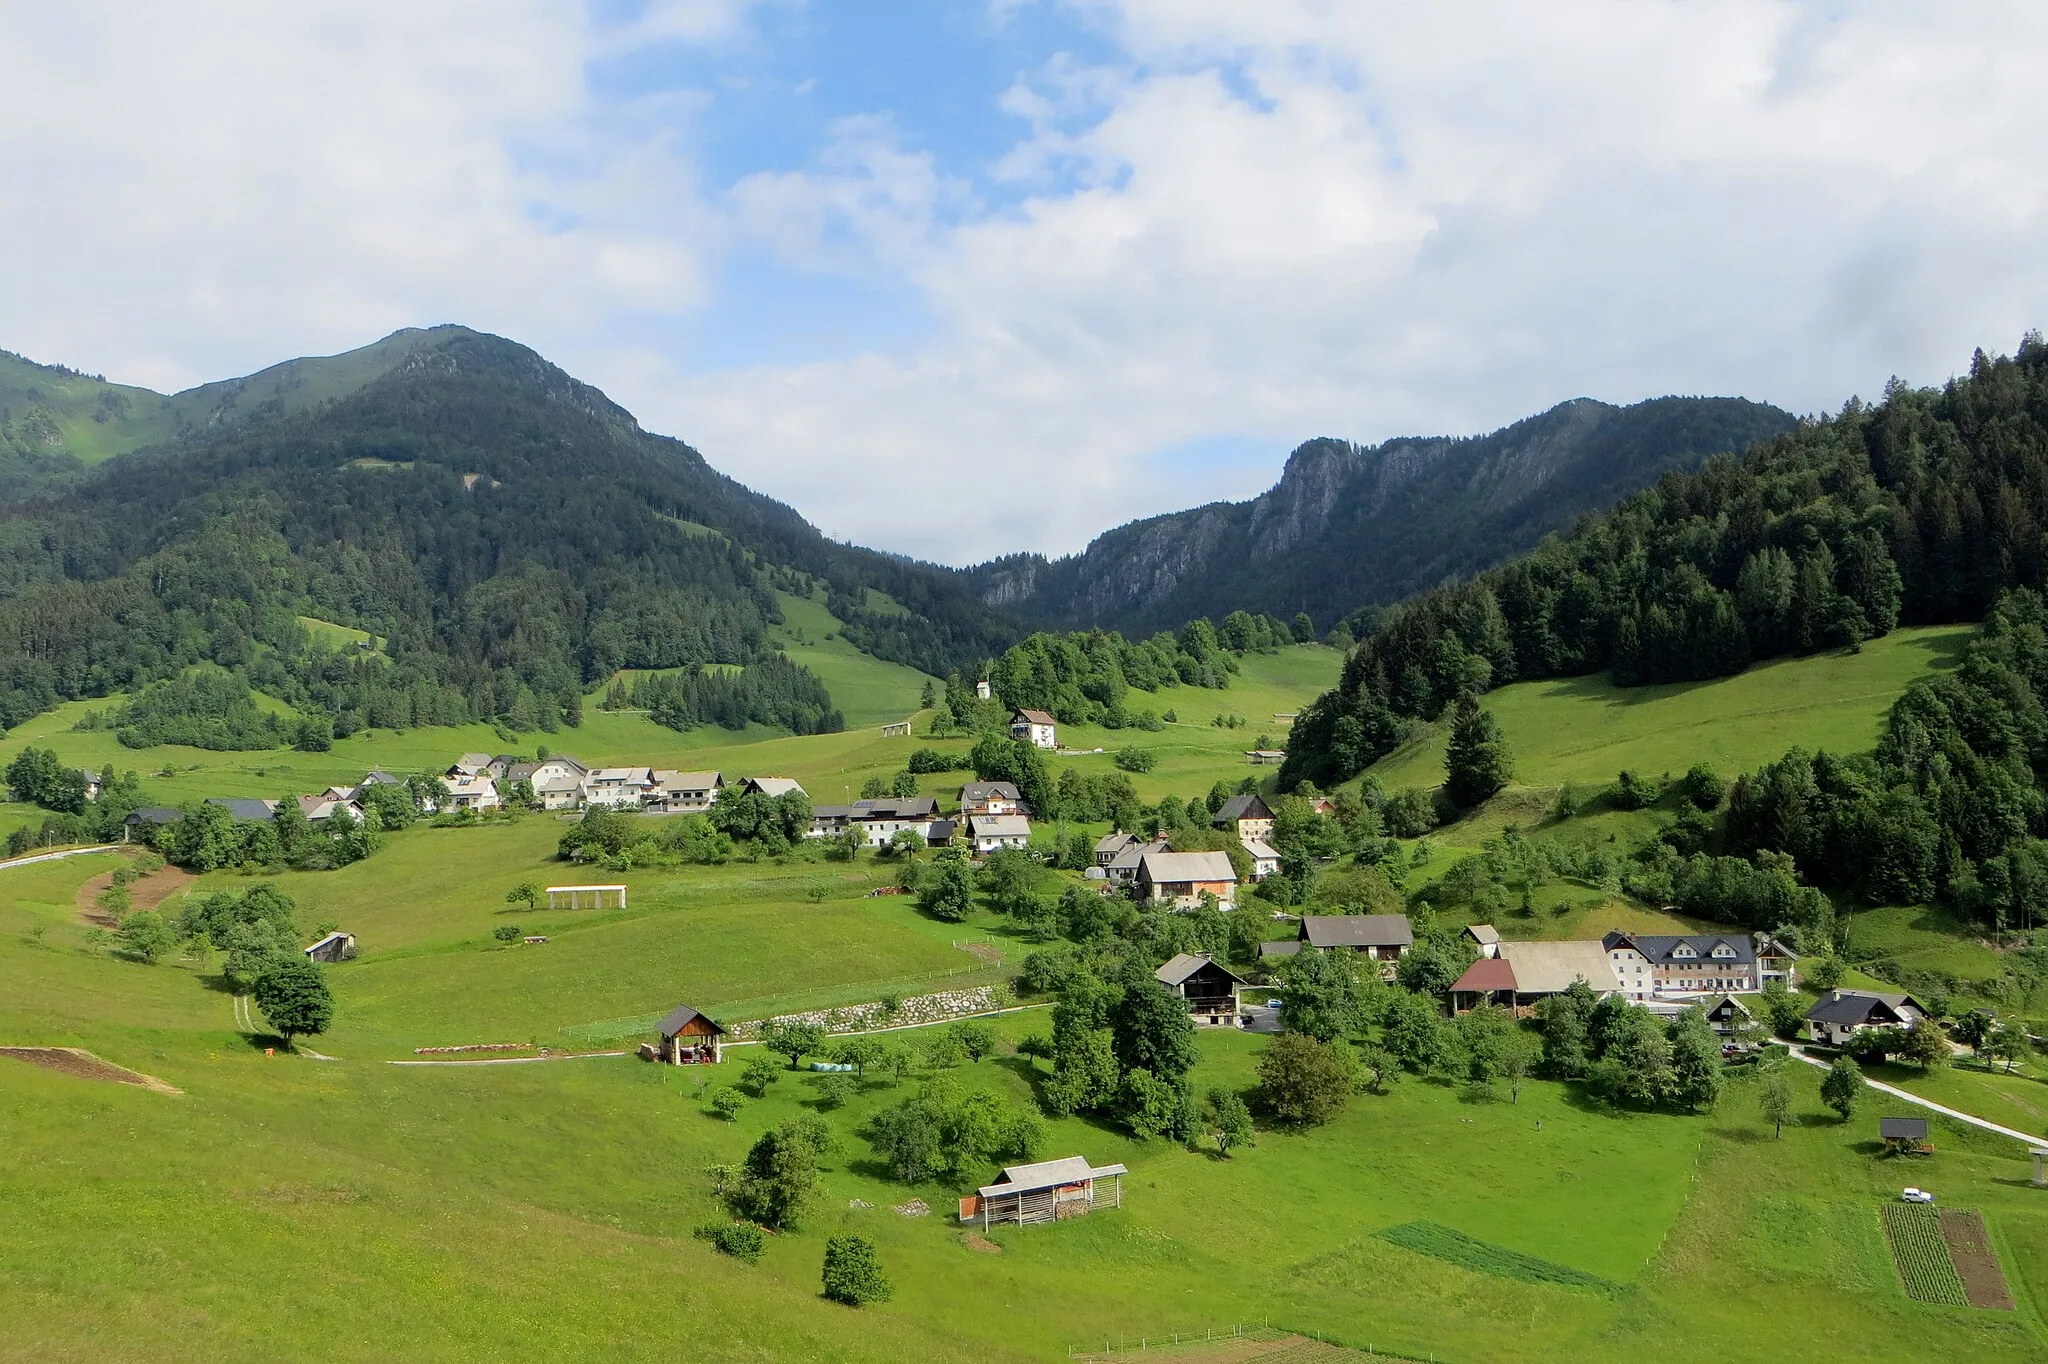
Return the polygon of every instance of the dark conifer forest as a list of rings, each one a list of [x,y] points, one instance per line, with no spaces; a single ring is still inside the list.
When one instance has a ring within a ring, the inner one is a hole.
[[[519,345],[459,328],[440,328],[398,355],[390,370],[347,395],[302,411],[258,414],[109,461],[78,479],[6,509],[0,548],[0,722],[12,726],[62,700],[135,690],[208,662],[331,722],[333,731],[495,719],[524,730],[577,722],[582,688],[620,668],[695,670],[664,688],[660,714],[673,723],[765,721],[799,729],[835,728],[838,719],[817,681],[772,652],[766,628],[781,619],[772,587],[827,595],[843,611],[847,637],[873,654],[942,674],[999,653],[1016,632],[940,569],[830,542],[793,511],[715,472],[688,445],[644,432],[627,412]],[[297,618],[304,615],[369,631],[381,641],[377,654],[319,648]],[[139,736],[166,729],[161,705],[125,721]],[[886,593],[908,613],[868,610],[869,588]],[[740,665],[738,681],[703,672],[711,664]]]
[[[1939,389],[1913,389],[1894,382],[1875,405],[1851,400],[1839,414],[1661,481],[1510,563],[1412,599],[1378,616],[1335,687],[1304,712],[1292,734],[1282,784],[1341,782],[1393,749],[1408,720],[1433,720],[1459,696],[1509,682],[1608,671],[1622,685],[1704,679],[1737,673],[1756,659],[1855,646],[1900,624],[1979,621],[2009,588],[2041,589],[2048,564],[2048,347],[2032,333],[2010,359],[1977,353],[1967,373]]]

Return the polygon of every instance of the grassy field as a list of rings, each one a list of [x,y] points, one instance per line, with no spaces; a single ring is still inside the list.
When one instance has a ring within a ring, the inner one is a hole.
[[[364,731],[336,741],[330,753],[310,754],[283,749],[224,753],[169,745],[142,750],[124,748],[109,730],[74,731],[72,727],[85,712],[118,706],[119,698],[66,703],[0,736],[0,767],[27,745],[53,747],[65,762],[97,771],[106,764],[140,773],[149,798],[171,806],[211,796],[277,797],[356,781],[373,767],[398,772],[441,771],[463,751],[531,753],[539,743],[593,765],[644,765],[685,770],[718,769],[730,777],[764,775],[794,776],[819,802],[850,801],[869,776],[889,777],[902,769],[912,749],[927,745],[965,753],[969,741],[882,737],[878,719],[914,715],[923,675],[855,653],[841,640],[816,646],[842,674],[827,681],[835,696],[863,696],[871,721],[835,735],[788,736],[758,725],[735,731],[707,728],[681,733],[656,724],[643,714],[586,708],[580,728],[506,738],[490,725]],[[1220,692],[1181,688],[1159,693],[1163,707],[1201,705],[1204,720],[1153,733],[1079,727],[1061,736],[1074,747],[1109,747],[1110,753],[1056,758],[1087,770],[1111,770],[1113,748],[1132,743],[1158,752],[1158,770],[1135,779],[1142,795],[1199,794],[1219,779],[1237,780],[1248,771],[1243,755],[1248,731],[1214,728],[1205,718],[1229,706],[1244,714],[1301,707],[1335,679],[1341,656],[1321,646],[1306,646],[1248,660],[1232,689]],[[956,790],[963,773],[925,775],[920,786],[927,795]],[[41,818],[26,807],[0,806],[0,831]],[[829,653],[835,643],[852,657]]]
[[[331,903],[370,924],[364,960],[333,971],[343,1017],[319,1046],[343,1061],[267,1058],[231,1028],[228,1001],[190,967],[122,963],[86,943],[72,896],[111,856],[9,871],[0,893],[0,1042],[81,1046],[182,1088],[182,1098],[56,1075],[0,1058],[0,1139],[11,1158],[0,1206],[0,1359],[555,1358],[1059,1359],[1068,1345],[1264,1318],[1442,1361],[1633,1360],[1668,1346],[1671,1321],[1688,1322],[1685,1356],[1763,1362],[1828,1352],[1903,1361],[2038,1359],[2048,1272],[2048,1217],[2012,1144],[1943,1130],[1939,1157],[1913,1166],[1914,1181],[1986,1210],[2022,1304],[2014,1315],[1914,1304],[1892,1279],[1875,1212],[1901,1176],[1874,1156],[1875,1108],[1845,1127],[1821,1117],[1812,1076],[1795,1075],[1802,1121],[1773,1143],[1740,1086],[1707,1117],[1611,1114],[1548,1082],[1492,1104],[1410,1078],[1310,1133],[1266,1132],[1227,1162],[1074,1120],[1052,1122],[1046,1152],[1128,1163],[1124,1210],[1058,1226],[993,1232],[994,1252],[970,1248],[944,1215],[957,1188],[896,1186],[866,1160],[859,1124],[909,1089],[875,1083],[829,1119],[840,1136],[818,1212],[753,1269],[715,1255],[689,1234],[718,1215],[702,1168],[736,1158],[765,1126],[809,1108],[810,1082],[788,1074],[733,1124],[707,1116],[697,1084],[734,1078],[616,1059],[426,1070],[376,1060],[416,1020],[441,1040],[480,1040],[474,1019],[527,994],[532,1017],[635,1011],[611,976],[651,952],[676,974],[647,986],[663,1004],[698,990],[757,991],[791,978],[781,950],[753,962],[722,931],[807,941],[857,974],[870,950],[910,963],[941,931],[889,900],[791,906],[821,916],[781,929],[750,907],[783,894],[759,868],[636,889],[644,919],[557,926],[547,948],[495,950],[470,941],[492,916],[487,887],[382,906],[385,889],[329,877]],[[1374,1233],[1417,1220],[1623,1286],[1614,1295],[1491,1275],[1393,1245]],[[856,1318],[816,1297],[823,1236],[846,1226],[875,1236],[898,1295]],[[427,831],[389,853],[388,885],[418,885],[420,867],[516,864],[532,840],[515,829]],[[1197,1083],[1247,1085],[1263,1038],[1205,1033]],[[953,1074],[1022,1104],[1039,1066],[1006,1053]],[[1045,1030],[1043,1012],[1005,1016],[1005,1036]],[[915,1193],[937,1211],[913,1220],[890,1211]],[[614,937],[634,921],[678,931]],[[468,848],[433,840],[490,835]]]
[[[1891,703],[1910,682],[1930,671],[1955,666],[1972,630],[1965,626],[1900,630],[1866,645],[1861,652],[1775,661],[1714,682],[1617,689],[1604,675],[1516,684],[1492,692],[1483,702],[1501,723],[1513,751],[1518,782],[1551,787],[1567,782],[1611,783],[1623,767],[1646,773],[1679,772],[1702,760],[1729,776],[1780,757],[1789,747],[1855,753],[1873,749]],[[1374,766],[1372,772],[1390,790],[1435,786],[1442,781],[1447,722],[1438,723]]]
[[[828,612],[822,602],[800,598],[779,591],[775,594],[784,611],[785,624],[771,628],[771,639],[793,661],[802,664],[820,678],[852,729],[905,720],[917,713],[927,675],[905,665],[887,662],[863,653],[839,634],[840,622]]]

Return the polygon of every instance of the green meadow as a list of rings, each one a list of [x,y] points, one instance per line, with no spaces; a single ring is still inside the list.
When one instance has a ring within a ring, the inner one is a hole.
[[[926,924],[904,900],[791,896],[816,867],[744,867],[630,880],[635,914],[550,923],[546,947],[500,949],[486,936],[498,891],[551,821],[500,829],[419,830],[385,850],[380,881],[288,879],[306,917],[342,910],[364,927],[364,958],[332,970],[341,1017],[315,1045],[338,1061],[269,1055],[233,1028],[230,1001],[195,964],[130,964],[89,943],[73,897],[115,854],[0,872],[0,1043],[80,1046],[178,1086],[178,1096],[56,1074],[0,1057],[0,1142],[10,1154],[0,1224],[0,1359],[597,1359],[1054,1360],[1070,1346],[1263,1319],[1444,1361],[1634,1360],[1671,1347],[1672,1322],[1685,1322],[1684,1357],[1770,1362],[1829,1353],[1903,1361],[2039,1359],[2048,1286],[2048,1200],[2026,1186],[2016,1144],[1949,1128],[1909,1179],[1986,1213],[2022,1307],[2010,1315],[1908,1301],[1885,1258],[1876,1209],[1908,1175],[1875,1158],[1875,1105],[1844,1126],[1821,1114],[1813,1075],[1795,1074],[1800,1121],[1773,1142],[1742,1082],[1707,1116],[1615,1114],[1545,1081],[1490,1101],[1408,1076],[1311,1132],[1266,1131],[1226,1160],[1072,1119],[1051,1121],[1043,1153],[1128,1164],[1122,1210],[969,1240],[947,1215],[961,1187],[897,1185],[868,1160],[861,1123],[933,1076],[867,1084],[828,1119],[838,1137],[815,1213],[752,1268],[715,1253],[690,1233],[719,1215],[705,1167],[735,1160],[767,1125],[816,1108],[811,1080],[788,1072],[732,1123],[708,1115],[703,1086],[731,1083],[737,1069],[659,1068],[625,1057],[507,1065],[391,1066],[406,1043],[505,1040],[502,1029],[741,997],[946,961],[951,937],[989,929]],[[1389,1243],[1374,1233],[1418,1220],[1620,1285],[1614,1292],[1492,1276]],[[819,1300],[816,1273],[825,1235],[849,1227],[874,1236],[897,1295],[858,1314]],[[1023,1105],[1043,1067],[1004,1048],[946,1075]],[[1205,1033],[1197,1084],[1249,1085],[1262,1037]],[[1008,1044],[1048,1026],[1041,1009],[1001,1017]],[[891,1210],[915,1196],[934,1210],[914,1219]]]
[[[308,754],[285,749],[223,753],[168,744],[141,750],[122,747],[112,730],[73,730],[86,712],[112,710],[122,698],[65,703],[0,736],[0,766],[28,745],[54,748],[65,762],[97,771],[106,764],[140,773],[149,798],[169,806],[212,796],[274,797],[355,782],[374,767],[401,773],[443,770],[461,752],[532,752],[541,743],[591,765],[641,765],[688,770],[718,769],[730,776],[778,775],[796,778],[819,803],[851,800],[868,778],[900,772],[914,748],[928,746],[965,754],[969,741],[921,738],[929,719],[917,711],[924,675],[853,651],[851,645],[816,634],[817,646],[790,645],[793,657],[819,667],[840,706],[864,706],[869,720],[832,735],[790,736],[758,725],[732,731],[709,727],[683,733],[660,726],[639,712],[608,712],[587,704],[581,727],[507,737],[491,724],[364,731],[336,741],[330,753]],[[1154,750],[1158,766],[1134,779],[1143,798],[1204,792],[1217,780],[1272,773],[1247,767],[1244,751],[1258,735],[1251,726],[1231,731],[1209,723],[1216,714],[1242,714],[1272,730],[1272,712],[1298,710],[1335,681],[1342,655],[1321,646],[1298,646],[1274,655],[1247,657],[1231,688],[1220,692],[1183,686],[1156,693],[1160,710],[1177,708],[1183,722],[1156,733],[1067,726],[1060,737],[1066,747],[1107,750],[1053,759],[1089,770],[1112,770],[1114,751],[1129,744]],[[0,832],[41,817],[27,807],[0,805]],[[925,775],[920,788],[929,795],[957,788],[965,773]],[[882,737],[881,722],[915,716],[918,738]],[[793,618],[811,604],[824,622],[837,623],[819,606],[790,597]]]
[[[1789,747],[1855,753],[1873,749],[1892,702],[1914,678],[1958,664],[1970,627],[1904,628],[1866,644],[1860,652],[1778,660],[1714,682],[1618,688],[1604,675],[1511,684],[1489,694],[1482,702],[1499,720],[1514,755],[1517,782],[1552,787],[1568,782],[1611,783],[1620,770],[1681,773],[1696,762],[1707,761],[1728,777],[1779,758]],[[1370,769],[1388,790],[1434,786],[1442,782],[1447,719],[1420,733]]]

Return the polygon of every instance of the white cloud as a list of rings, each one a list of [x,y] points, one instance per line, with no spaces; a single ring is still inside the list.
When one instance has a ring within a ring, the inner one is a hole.
[[[2048,318],[2048,155],[2029,117],[2048,54],[2048,12],[2032,5],[1823,7],[1759,0],[1691,4],[1140,0],[1082,6],[1117,54],[1103,63],[1060,57],[991,96],[1019,119],[1016,143],[989,158],[980,198],[884,109],[839,123],[807,167],[764,166],[724,191],[701,184],[694,139],[717,110],[687,92],[618,102],[592,93],[588,64],[674,44],[743,42],[745,0],[677,0],[608,26],[544,0],[277,6],[0,6],[0,248],[15,265],[0,299],[0,345],[164,386],[241,372],[289,354],[343,348],[403,324],[457,319],[521,338],[838,535],[960,562],[1021,547],[1064,550],[1129,517],[1256,490],[1272,471],[1176,469],[1161,453],[1222,437],[1261,441],[1277,461],[1299,438],[1484,430],[1579,393],[1623,401],[1669,391],[1739,393],[1812,410],[1899,375],[1931,382]],[[900,306],[876,337],[900,338],[905,313],[929,322],[914,342],[873,340],[835,360],[693,370],[698,324],[729,251],[770,250],[796,274],[845,275]]]
[[[13,266],[0,315],[8,347],[167,386],[248,370],[290,355],[355,346],[400,325],[458,319],[547,342],[596,330],[615,307],[685,309],[702,298],[702,239],[689,159],[659,138],[594,127],[581,66],[605,39],[570,8],[537,0],[269,5],[250,3],[18,7],[0,16],[0,242]]]
[[[1874,391],[1890,373],[1939,382],[1979,344],[2008,348],[2048,314],[2048,270],[2041,264],[2048,152],[2029,130],[2029,100],[2048,61],[2048,21],[2035,8],[1822,10],[1787,4],[1394,5],[1133,0],[1104,16],[1128,57],[1109,70],[1058,63],[1007,97],[1032,130],[1001,168],[1033,188],[1063,167],[1078,174],[948,234],[913,277],[942,326],[918,352],[704,377],[680,386],[670,408],[706,449],[745,465],[834,530],[960,561],[1019,546],[1069,550],[1109,523],[1202,500],[1221,489],[1161,469],[1148,455],[1208,435],[1251,435],[1280,452],[1305,436],[1484,430],[1579,393],[1623,401],[1670,391],[1744,394],[1808,410]]]

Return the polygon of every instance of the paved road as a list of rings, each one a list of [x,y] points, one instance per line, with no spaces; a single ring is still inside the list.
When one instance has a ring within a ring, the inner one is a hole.
[[[1890,1085],[1874,1080],[1865,1080],[1869,1087],[1889,1095],[1934,1111],[1959,1121],[2027,1144],[2030,1148],[2048,1146],[2048,1138],[2019,1131],[1945,1106]],[[1787,1047],[1794,1058],[1821,1069],[1828,1069],[1832,1064],[1809,1055],[1801,1048],[1795,1045]]]
[[[0,860],[0,869],[8,868],[90,854],[117,851],[123,845],[109,844],[36,854],[10,859]]]

